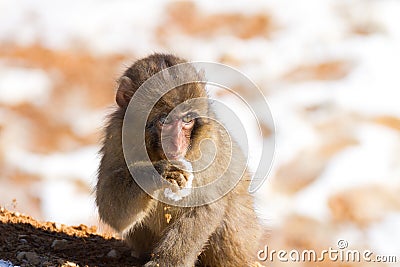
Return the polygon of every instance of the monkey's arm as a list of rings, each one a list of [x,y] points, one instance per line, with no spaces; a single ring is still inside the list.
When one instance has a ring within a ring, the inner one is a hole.
[[[126,167],[122,167],[117,169],[112,169],[100,168],[98,182],[96,188],[96,201],[99,211],[100,218],[105,222],[117,230],[122,232],[131,229],[134,225],[143,220],[146,215],[148,215],[156,203],[151,197],[138,186]],[[131,168],[132,175],[136,175],[144,181],[149,181],[147,189],[153,192],[163,186],[156,182],[159,175],[154,169],[153,165],[148,162],[136,162]]]
[[[152,260],[145,265],[146,267],[155,266],[164,266],[168,267],[177,266],[193,266],[196,261],[198,256],[202,250],[208,239],[221,223],[223,219],[225,211],[225,202],[220,200],[221,201],[207,205],[194,208],[190,208],[171,225],[166,231],[165,235],[160,241],[158,246],[153,250],[153,254]]]

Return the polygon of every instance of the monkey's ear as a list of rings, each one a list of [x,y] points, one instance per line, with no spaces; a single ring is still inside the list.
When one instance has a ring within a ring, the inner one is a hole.
[[[132,83],[131,79],[126,76],[122,76],[119,80],[119,85],[116,94],[116,101],[119,106],[123,108],[127,107],[127,105],[128,105],[133,93]]]

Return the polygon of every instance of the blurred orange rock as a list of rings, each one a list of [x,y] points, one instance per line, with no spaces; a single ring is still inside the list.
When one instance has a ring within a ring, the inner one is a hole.
[[[285,193],[292,194],[300,190],[316,180],[323,170],[326,164],[326,159],[320,157],[315,151],[306,150],[301,152],[292,160],[284,165],[280,166],[273,181],[273,186],[278,190]]]
[[[39,105],[34,105],[30,103],[24,103],[16,105],[2,105],[3,109],[11,113],[13,120],[17,119],[20,125],[24,125],[24,131],[29,134],[28,147],[25,148],[32,152],[41,153],[61,152],[78,148],[84,145],[95,144],[100,140],[98,124],[102,122],[100,116],[98,122],[91,120],[92,116],[97,119],[96,114],[100,112],[113,103],[115,86],[115,81],[119,73],[117,73],[125,57],[120,55],[102,56],[94,56],[85,51],[56,51],[36,45],[27,47],[9,46],[0,48],[0,59],[6,59],[8,64],[26,67],[32,67],[42,69],[52,78],[54,86],[47,100]],[[77,114],[82,114],[81,120],[78,125],[81,132],[76,131]],[[3,126],[6,133],[10,121]]]
[[[376,123],[390,128],[395,130],[400,131],[400,119],[399,117],[389,116],[379,116],[381,117],[376,117],[371,120]]]
[[[28,145],[27,149],[32,152],[43,153],[49,153],[57,151],[67,151],[79,148],[84,145],[95,144],[99,140],[99,136],[95,133],[85,136],[80,136],[76,134],[68,123],[57,118],[57,116],[61,116],[61,114],[57,114],[57,110],[51,111],[52,107],[45,108],[40,108],[27,103],[8,108],[13,112],[18,116],[19,116],[21,121],[27,121],[29,122],[26,127],[28,127],[29,135],[31,139]]]
[[[311,148],[305,149],[299,153],[294,159],[278,168],[273,184],[277,190],[290,194],[295,193],[307,186],[318,178],[333,155],[346,147],[356,144],[357,142],[350,137],[342,136],[337,136],[336,139],[332,139],[328,138],[324,140],[324,142]]]
[[[370,185],[372,186],[367,186],[349,189],[331,196],[328,202],[329,207],[332,213],[333,219],[337,222],[352,222],[360,226],[366,226],[371,223],[381,220],[389,212],[396,211],[400,211],[400,188],[395,189],[380,185]]]
[[[207,37],[218,35],[232,35],[243,39],[247,39],[255,37],[268,37],[271,32],[274,28],[274,26],[270,17],[264,13],[249,15],[230,13],[222,13],[207,15],[199,10],[194,2],[188,1],[173,1],[168,5],[167,10],[168,18],[166,22],[161,25],[158,30],[159,35],[165,36],[176,30],[180,31],[188,35]]]
[[[121,74],[117,72],[125,56],[120,55],[102,56],[94,56],[86,51],[57,51],[48,49],[38,45],[23,47],[14,46],[10,47],[1,47],[0,52],[0,57],[25,66],[41,68],[50,73],[55,73],[56,79],[56,87],[52,92],[51,100],[58,105],[59,100],[77,90],[83,93],[86,97],[86,104],[90,107],[96,108],[100,107],[104,108],[105,106],[110,104],[114,96],[115,79]]]
[[[337,80],[341,79],[345,77],[349,74],[352,69],[353,65],[351,62],[343,60],[335,60],[331,61],[328,61],[315,64],[303,65],[297,67],[287,73],[283,77],[283,79],[288,81],[295,82],[301,82],[313,80]]]

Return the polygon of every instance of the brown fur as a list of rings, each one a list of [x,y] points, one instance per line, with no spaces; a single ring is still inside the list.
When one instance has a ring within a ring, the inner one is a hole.
[[[186,61],[171,55],[154,54],[135,63],[124,73],[120,87],[117,96],[118,109],[112,114],[106,128],[101,154],[102,158],[99,169],[96,190],[96,201],[101,219],[117,230],[122,232],[136,255],[147,261],[147,266],[249,266],[256,255],[260,230],[253,206],[253,197],[247,192],[249,176],[246,172],[236,187],[226,195],[213,203],[196,207],[179,207],[169,206],[157,201],[142,191],[130,174],[122,152],[121,130],[126,107],[131,97],[143,82],[161,70]],[[231,151],[226,145],[227,135],[219,125],[210,120],[197,121],[191,136],[191,145],[185,156],[190,162],[201,157],[199,141],[206,137],[211,138],[217,145],[218,150],[215,160],[206,171],[196,173],[193,182],[194,186],[204,185],[214,180],[222,172],[226,171],[229,177],[236,175],[235,163],[243,162],[243,156],[235,143]],[[193,83],[176,88],[165,95],[152,111],[149,121],[162,112],[168,112],[179,103],[200,96],[206,96],[204,85]],[[164,160],[156,143],[151,143],[152,133],[150,129],[146,134],[146,146],[155,167],[162,175],[162,170],[168,167],[168,161]],[[133,175],[144,177],[151,175],[151,163],[138,161],[134,162]],[[209,106],[197,106],[209,117],[215,116]],[[227,170],[222,166],[228,166],[231,152],[233,163]],[[201,148],[202,153],[206,154],[211,147],[206,146]],[[172,220],[168,223],[165,217],[166,211],[170,214]],[[194,194],[186,198],[200,198],[203,196]],[[215,191],[220,192],[217,183]],[[141,103],[131,103],[137,106]]]

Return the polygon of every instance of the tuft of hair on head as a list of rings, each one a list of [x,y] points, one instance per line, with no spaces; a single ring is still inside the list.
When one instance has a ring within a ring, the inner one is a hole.
[[[174,55],[168,54],[154,53],[154,54],[138,60],[129,67],[118,81],[118,86],[116,94],[116,102],[120,108],[125,108],[128,106],[129,102],[133,95],[143,83],[156,74],[162,71],[163,83],[167,86],[168,84],[185,83],[185,81],[200,81],[204,80],[204,74],[198,71],[190,64],[185,64],[180,68],[170,68],[179,64],[187,63],[187,61]],[[164,71],[163,70],[169,69],[168,71]]]

